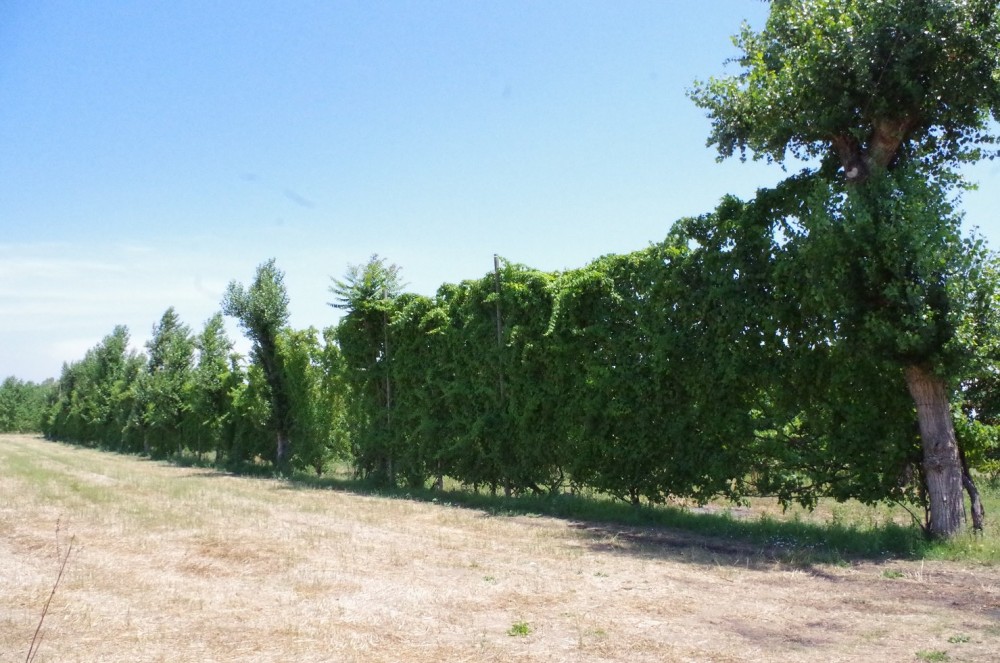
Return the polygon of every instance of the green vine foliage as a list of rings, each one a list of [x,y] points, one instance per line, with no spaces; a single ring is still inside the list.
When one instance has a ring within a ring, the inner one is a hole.
[[[565,436],[558,406],[562,393],[549,378],[561,367],[554,359],[545,333],[549,326],[553,307],[553,290],[557,280],[556,276],[502,260],[498,275],[480,280],[482,293],[493,280],[495,292],[485,297],[477,308],[493,306],[501,319],[499,340],[492,338],[498,365],[499,397],[499,458],[502,469],[500,478],[506,490],[516,492],[531,491],[536,493],[553,491],[562,483],[564,455],[561,442]],[[479,326],[477,336],[484,344],[483,359],[488,361],[489,353],[485,352],[489,346]]]
[[[662,327],[671,333],[655,335],[658,364],[675,384],[674,423],[679,467],[672,479],[676,493],[706,499],[721,493],[738,500],[752,487],[750,482],[767,461],[758,431],[771,426],[767,404],[770,387],[780,368],[775,355],[774,322],[767,305],[771,292],[768,281],[772,241],[761,229],[759,218],[747,213],[740,201],[726,198],[715,213],[682,221],[673,228],[670,238],[675,247],[670,263],[671,278],[657,280],[653,288]]]
[[[352,441],[356,462],[362,474],[393,483],[399,480],[417,486],[447,474],[469,485],[485,485],[511,493],[552,490],[562,482],[558,394],[549,376],[555,371],[545,332],[551,319],[553,275],[506,263],[498,273],[441,288],[435,299],[406,294],[351,309],[336,331],[347,362],[351,394]]]
[[[435,301],[423,298],[410,299],[393,327],[398,353],[392,367],[399,386],[397,402],[403,426],[399,436],[412,436],[399,442],[410,458],[410,483],[446,474],[472,485],[485,485],[511,493],[526,491],[543,492],[559,485],[561,476],[556,393],[550,380],[552,356],[546,351],[545,333],[551,316],[553,275],[504,262],[502,270],[479,279],[441,287]]]
[[[462,482],[473,485],[487,484],[495,490],[502,483],[504,472],[500,461],[508,421],[502,417],[500,347],[496,338],[495,302],[491,298],[494,287],[491,280],[485,277],[477,281],[466,281],[459,284],[442,286],[438,292],[438,299],[445,312],[448,324],[440,341],[443,345],[440,349],[445,355],[446,383],[442,384],[445,406],[450,416],[447,443],[443,455],[448,460],[452,475]]]
[[[671,425],[675,420],[668,403],[676,391],[668,376],[658,372],[652,332],[656,323],[650,289],[666,269],[657,248],[624,256],[607,256],[580,270],[563,274],[549,331],[555,357],[560,391],[560,412],[569,447],[568,468],[576,483],[589,485],[636,503],[642,495],[657,502],[664,492],[671,492],[665,484],[666,475],[678,466],[671,462]]]
[[[907,224],[864,216],[865,204],[806,172],[746,202],[727,197],[713,213],[677,222],[664,242],[630,254],[605,256],[580,269],[555,274],[504,262],[500,273],[441,287],[434,298],[406,294],[343,320],[337,333],[352,375],[350,405],[356,462],[372,474],[392,458],[393,480],[419,486],[447,475],[467,484],[511,493],[552,491],[567,483],[589,487],[635,503],[767,494],[809,506],[822,496],[866,501],[919,501],[919,438],[900,368],[910,352],[930,353],[957,366],[980,362],[978,382],[969,382],[965,434],[988,452],[994,401],[971,395],[985,393],[993,365],[984,354],[998,336],[991,304],[997,290],[988,252],[956,249],[958,227],[946,200],[887,195]],[[858,315],[856,301],[865,297],[891,299]],[[880,246],[909,244],[916,247],[882,256]],[[951,304],[945,317],[933,315],[945,295]],[[960,328],[970,340],[959,348],[952,341]],[[391,377],[391,402],[386,400],[385,376]],[[932,224],[934,219],[953,218],[950,225]],[[989,454],[972,454],[975,463]]]
[[[345,383],[352,395],[348,405],[349,437],[357,473],[380,483],[395,484],[397,467],[393,419],[394,403],[394,343],[390,329],[401,307],[400,296],[399,267],[388,264],[376,255],[364,265],[352,265],[343,280],[336,280],[330,291],[337,296],[338,302],[330,305],[347,311],[338,325],[335,335],[346,363]]]
[[[331,463],[346,456],[348,441],[345,418],[344,362],[339,349],[333,341],[333,329],[324,330],[322,344],[319,332],[313,328],[301,331],[285,329],[278,335],[277,344],[290,404],[290,435],[295,442],[291,462],[294,469],[310,469],[321,476]]]
[[[447,437],[445,402],[442,386],[447,382],[440,345],[442,313],[431,298],[406,294],[400,297],[398,313],[394,317],[390,330],[393,345],[392,372],[394,390],[391,417],[393,437],[391,442],[397,475],[406,485],[422,487],[429,477],[443,472],[443,442]]]

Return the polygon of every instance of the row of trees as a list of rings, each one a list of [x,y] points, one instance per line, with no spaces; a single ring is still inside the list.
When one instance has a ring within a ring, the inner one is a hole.
[[[238,467],[249,463],[274,462],[283,470],[308,467],[319,473],[346,451],[343,399],[345,395],[339,383],[342,364],[337,346],[313,329],[298,331],[283,327],[273,329],[268,370],[256,349],[249,363],[233,352],[220,312],[208,320],[199,334],[193,334],[170,307],[155,326],[144,355],[129,349],[129,331],[123,326],[117,327],[79,361],[66,364],[52,394],[41,428],[47,436],[127,453],[142,453],[159,458],[188,453],[211,458],[219,465]],[[275,431],[285,439],[293,435],[300,441],[293,454],[274,455]],[[270,262],[258,270],[258,280],[281,275]],[[271,387],[276,376],[282,392]]]
[[[512,493],[556,491],[568,485],[595,489],[631,501],[769,494],[810,505],[823,495],[864,500],[924,501],[919,428],[905,388],[905,365],[853,343],[800,302],[830,275],[816,272],[810,241],[774,232],[774,203],[787,192],[765,192],[749,203],[727,198],[714,213],[678,222],[666,241],[630,254],[606,256],[579,270],[553,274],[502,261],[483,278],[443,286],[433,298],[402,292],[398,268],[377,257],[352,269],[331,288],[345,314],[336,329],[289,329],[283,275],[272,260],[260,266],[250,287],[230,284],[222,308],[239,319],[253,346],[248,362],[233,354],[218,313],[195,335],[170,308],[155,327],[144,356],[129,351],[128,330],[119,326],[80,361],[64,366],[44,428],[49,436],[162,457],[180,453],[211,454],[220,465],[270,461],[280,469],[324,469],[332,461],[350,457],[360,475],[385,484],[423,486],[449,476],[463,483]],[[973,242],[950,237],[934,264],[948,265],[947,282],[958,289],[949,316],[975,366],[949,388],[965,451],[982,467],[995,452],[995,354],[984,340],[1000,338],[993,300],[998,290],[992,257]],[[833,294],[844,284],[826,283]]]
[[[579,270],[553,275],[506,262],[481,279],[441,287],[433,298],[401,292],[398,269],[377,258],[351,269],[332,289],[345,314],[336,330],[295,332],[287,327],[287,296],[274,261],[261,265],[251,286],[231,285],[222,304],[254,344],[248,364],[227,358],[218,318],[194,338],[169,310],[155,330],[146,358],[127,354],[127,331],[120,329],[62,374],[49,433],[154,453],[169,453],[186,444],[231,460],[268,457],[281,468],[316,467],[349,447],[359,472],[382,482],[419,485],[445,477],[509,492],[554,490],[567,483],[589,486],[635,501],[762,492],[810,504],[820,495],[924,503],[930,533],[949,537],[962,527],[964,489],[970,496],[974,526],[981,526],[982,512],[971,470],[996,454],[1000,290],[997,262],[979,240],[961,235],[959,166],[991,154],[1000,107],[1000,7],[994,0],[939,1],[773,0],[767,25],[758,33],[745,26],[736,39],[738,74],[695,84],[690,95],[712,121],[710,140],[723,159],[738,154],[802,169],[747,202],[727,197],[713,213],[677,222],[664,242],[625,256],[606,256]]]

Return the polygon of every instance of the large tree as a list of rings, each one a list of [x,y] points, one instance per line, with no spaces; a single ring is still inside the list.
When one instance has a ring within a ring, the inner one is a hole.
[[[278,337],[287,324],[289,316],[289,301],[284,282],[284,273],[276,267],[274,258],[258,266],[254,280],[248,288],[234,281],[228,285],[222,303],[223,313],[238,319],[241,328],[252,342],[252,358],[262,371],[267,387],[268,398],[271,408],[271,424],[276,435],[276,465],[281,469],[288,469],[291,453],[292,410],[286,374],[278,344]]]
[[[834,228],[820,235],[843,239],[831,252],[813,254],[827,265],[824,274],[843,274],[849,300],[829,317],[838,317],[835,326],[845,337],[896,360],[915,405],[923,452],[923,474],[929,500],[931,534],[947,537],[961,530],[963,470],[949,403],[962,359],[956,332],[963,302],[953,283],[971,268],[963,260],[954,207],[957,165],[982,158],[997,140],[994,121],[1000,118],[1000,3],[991,0],[773,0],[767,25],[758,32],[745,25],[737,38],[739,74],[696,84],[691,97],[713,120],[710,140],[725,158],[735,154],[782,163],[793,157],[815,167],[811,204],[800,209],[821,221],[795,217],[802,232],[815,234],[815,224]],[[828,263],[842,258],[840,269]]]

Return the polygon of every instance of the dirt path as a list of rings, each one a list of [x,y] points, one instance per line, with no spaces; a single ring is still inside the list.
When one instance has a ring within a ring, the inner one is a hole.
[[[1000,659],[1000,570],[947,563],[902,562],[797,568],[765,563],[681,534],[592,526],[545,518],[491,516],[471,509],[289,487],[277,482],[234,477],[54,444],[23,436],[0,436],[0,661],[24,661],[42,607],[72,539],[73,550],[46,619],[37,662],[268,661],[992,661]]]

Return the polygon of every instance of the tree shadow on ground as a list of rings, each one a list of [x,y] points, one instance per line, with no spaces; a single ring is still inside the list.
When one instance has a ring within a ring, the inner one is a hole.
[[[351,478],[298,475],[283,482],[287,489],[327,489],[368,496],[411,500],[479,511],[489,517],[545,516],[566,521],[586,539],[591,548],[647,557],[679,556],[692,561],[708,557],[713,564],[727,563],[771,565],[777,562],[799,565],[849,563],[855,561],[879,561],[920,558],[929,546],[918,527],[890,523],[863,527],[836,522],[822,523],[775,519],[740,507],[705,509],[671,505],[634,505],[600,496],[572,494],[505,496],[463,489],[448,490],[385,488]]]

